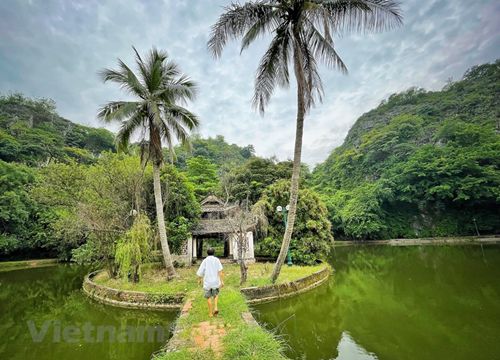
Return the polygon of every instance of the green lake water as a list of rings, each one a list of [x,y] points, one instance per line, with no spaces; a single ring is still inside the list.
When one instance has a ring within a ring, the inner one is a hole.
[[[142,360],[150,359],[152,353],[161,348],[170,336],[171,327],[177,314],[173,312],[161,312],[121,309],[99,304],[87,298],[81,290],[83,277],[87,271],[84,267],[66,265],[55,265],[46,267],[0,272],[0,359],[39,360],[57,359],[84,360],[127,359]]]
[[[399,247],[367,246],[336,248],[331,262],[336,271],[327,284],[295,298],[254,307],[254,314],[259,322],[275,332],[288,344],[287,356],[296,359],[389,360],[493,360],[500,359],[500,246],[445,246]]]
[[[331,260],[336,272],[326,284],[295,298],[257,306],[252,309],[259,322],[278,334],[287,346],[287,355],[294,359],[391,360],[442,360],[493,360],[500,359],[500,247],[455,246],[395,247],[374,246],[337,248]],[[127,359],[146,360],[167,341],[177,313],[121,309],[99,304],[87,298],[81,291],[82,280],[87,269],[67,264],[47,267],[0,272],[0,359],[55,359],[86,360]]]

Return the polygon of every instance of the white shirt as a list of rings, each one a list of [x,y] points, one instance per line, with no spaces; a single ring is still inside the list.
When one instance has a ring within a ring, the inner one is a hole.
[[[203,260],[196,274],[201,277],[203,276],[203,289],[208,290],[220,287],[220,283],[219,272],[223,269],[222,265],[220,261],[217,257],[210,255]]]

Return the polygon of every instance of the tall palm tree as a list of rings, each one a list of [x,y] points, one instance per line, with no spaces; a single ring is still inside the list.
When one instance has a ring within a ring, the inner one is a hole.
[[[170,60],[165,52],[152,48],[144,61],[134,47],[136,57],[137,75],[122,61],[118,59],[118,69],[105,69],[99,72],[104,82],[110,81],[116,83],[130,94],[138,99],[134,101],[111,101],[100,109],[98,117],[106,122],[115,121],[121,122],[121,126],[116,136],[116,140],[119,151],[127,148],[133,134],[139,132],[141,139],[141,158],[144,164],[148,161],[152,161],[153,169],[154,192],[158,227],[163,256],[169,279],[173,278],[176,274],[173,266],[166,232],[160,178],[160,170],[163,160],[162,144],[166,143],[172,160],[174,155],[173,146],[174,138],[185,144],[189,139],[189,131],[194,129],[200,124],[197,116],[178,104],[184,104],[189,100],[194,100],[196,93],[196,85],[186,75],[182,74],[177,64]]]
[[[289,62],[293,62],[293,66],[297,87],[297,112],[293,167],[290,192],[290,208],[288,214],[288,225],[285,232],[280,252],[273,271],[271,280],[275,282],[279,274],[288,250],[295,222],[299,183],[303,130],[305,114],[317,101],[321,102],[323,93],[322,83],[318,70],[318,62],[347,73],[347,68],[334,47],[332,35],[353,31],[363,32],[384,30],[402,24],[402,17],[398,2],[390,0],[263,0],[246,2],[242,5],[234,3],[227,7],[212,28],[211,37],[208,42],[208,48],[216,58],[220,56],[228,40],[242,38],[241,51],[245,50],[255,39],[267,33],[273,36],[269,46],[261,60],[256,73],[253,100],[253,105],[263,114],[276,86],[289,87]]]

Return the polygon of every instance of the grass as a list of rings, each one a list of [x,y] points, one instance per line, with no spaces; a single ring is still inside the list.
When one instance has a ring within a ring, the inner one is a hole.
[[[260,326],[252,326],[245,323],[240,314],[250,311],[244,298],[237,288],[230,286],[226,286],[221,291],[219,299],[219,316],[212,318],[208,318],[206,301],[198,291],[194,290],[190,295],[195,295],[189,315],[178,319],[177,327],[182,329],[179,336],[184,345],[181,350],[174,352],[157,354],[153,360],[186,360],[197,359],[202,360],[224,359],[247,360],[285,360],[282,342],[271,333]],[[191,338],[191,333],[194,326],[206,320],[223,328],[227,332],[222,339],[223,351],[218,357],[211,349],[196,349]]]
[[[118,289],[158,293],[165,293],[172,294],[181,293],[186,293],[199,288],[196,274],[197,266],[176,269],[179,277],[169,282],[165,281],[167,275],[165,270],[161,269],[154,265],[147,265],[143,267],[141,281],[138,283],[133,283],[119,279],[113,279],[105,272],[99,273],[94,279],[95,283]],[[248,272],[248,280],[242,287],[271,285],[270,278],[274,263],[256,263],[249,265]],[[283,266],[281,273],[278,279],[277,283],[286,283],[309,275],[322,269],[325,265],[320,264],[315,266]],[[225,283],[226,287],[239,287],[239,282],[240,272],[238,264],[224,264]]]
[[[48,266],[56,264],[59,261],[56,259],[35,259],[33,260],[11,261],[0,262],[0,271],[7,271],[16,269],[33,267]]]
[[[198,266],[177,269],[179,277],[171,282],[166,282],[166,271],[153,265],[145,266],[142,271],[142,277],[140,282],[135,284],[118,279],[110,279],[105,271],[95,277],[94,281],[103,285],[115,288],[138,291],[168,293],[172,294],[182,292],[187,294],[186,298],[192,299],[192,307],[187,316],[180,316],[177,321],[176,328],[180,330],[175,341],[182,343],[180,350],[173,352],[160,352],[154,356],[153,360],[211,360],[215,359],[258,360],[285,360],[283,353],[284,345],[283,341],[267,330],[259,326],[246,324],[241,314],[250,311],[245,299],[240,290],[239,282],[240,272],[238,264],[224,264],[225,285],[221,290],[219,298],[219,313],[217,317],[209,318],[207,305],[197,281],[196,271]],[[193,338],[193,328],[206,321],[225,330],[225,335],[221,337],[222,345],[222,352],[216,355],[211,349],[201,349],[196,347]],[[248,280],[243,287],[271,285],[270,278],[274,263],[255,263],[248,266]],[[289,282],[309,275],[322,269],[327,265],[321,264],[316,266],[284,266],[277,283]]]
[[[283,354],[284,342],[278,338],[260,326],[254,326],[252,327],[244,325],[238,327],[224,338],[225,351],[224,355],[224,359],[257,359],[272,360],[287,359]]]

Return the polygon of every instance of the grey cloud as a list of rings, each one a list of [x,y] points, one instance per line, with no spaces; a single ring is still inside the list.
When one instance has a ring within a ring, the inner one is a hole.
[[[97,72],[101,68],[114,66],[118,57],[129,63],[133,62],[132,44],[142,52],[154,45],[164,49],[181,65],[182,70],[198,82],[200,89],[198,99],[190,106],[202,119],[201,135],[213,136],[221,133],[229,141],[243,145],[254,144],[258,154],[286,159],[292,157],[295,126],[295,87],[277,91],[264,117],[251,108],[254,72],[269,40],[261,39],[240,56],[238,43],[231,43],[219,60],[213,60],[206,48],[210,28],[229,1],[173,1],[169,0],[123,1],[15,0],[0,1],[0,92],[21,91],[32,96],[54,98],[63,117],[82,123],[101,127],[95,116],[99,106],[109,100],[128,97],[114,86],[100,83]],[[324,103],[311,111],[306,120],[303,159],[311,164],[322,161],[333,148],[341,144],[349,128],[358,116],[376,106],[390,94],[415,85],[438,90],[450,76],[456,79],[470,66],[499,58],[499,26],[500,4],[494,0],[476,0],[473,7],[470,1],[409,0],[404,2],[405,24],[403,28],[381,34],[345,35],[336,41],[336,47],[350,69],[350,75],[343,76],[329,69],[322,69],[325,91]]]

